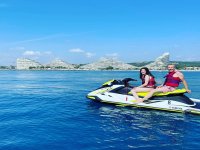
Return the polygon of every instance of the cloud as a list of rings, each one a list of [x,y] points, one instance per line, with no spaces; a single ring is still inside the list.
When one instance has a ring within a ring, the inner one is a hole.
[[[111,57],[118,57],[120,55],[117,53],[112,53],[110,54],[106,54],[106,56]]]
[[[26,40],[19,41],[12,43],[15,44],[26,43],[38,41],[49,39],[53,38],[53,36],[48,36],[44,37],[37,38]]]
[[[53,34],[51,35],[45,36],[31,39],[24,40],[13,42],[10,44],[15,44],[28,43],[37,41],[41,41],[51,39],[62,37],[70,36],[71,35],[63,34]]]
[[[50,51],[45,51],[44,54],[47,55],[51,55],[53,53]]]
[[[200,56],[198,55],[176,55],[174,56],[173,56],[172,60],[179,61],[199,61]]]
[[[74,53],[85,53],[85,51],[79,48],[74,48],[76,49],[70,49],[69,52]]]
[[[70,49],[69,52],[74,53],[80,53],[84,55],[88,58],[90,58],[94,56],[96,54],[89,52],[88,52],[79,48],[73,48],[75,49]]]
[[[42,53],[38,51],[34,51],[28,50],[30,51],[26,51],[22,54],[25,56],[40,56],[41,54]]]
[[[39,51],[28,50],[22,53],[24,54],[22,55],[27,56],[41,56],[50,55],[53,53],[50,51],[41,52]]]
[[[174,44],[173,47],[175,48],[179,48],[182,47],[178,44]]]
[[[42,41],[52,39],[59,38],[59,39],[61,38],[66,38],[67,37],[80,35],[89,33],[91,32],[84,32],[80,33],[75,33],[69,34],[61,33],[49,35],[40,37],[33,38],[31,39],[27,39],[19,41],[12,42],[10,43],[6,43],[10,45],[10,44],[14,44],[29,43],[38,41]],[[72,40],[66,39],[65,40],[65,42],[68,42]],[[3,3],[2,6],[4,6]],[[7,6],[6,4],[5,6]]]
[[[88,52],[85,53],[86,57],[90,58],[94,56],[95,54]]]
[[[12,47],[14,48],[10,48],[10,50],[25,50],[25,47]]]
[[[191,56],[186,58],[185,57],[185,61],[199,61],[199,56]]]

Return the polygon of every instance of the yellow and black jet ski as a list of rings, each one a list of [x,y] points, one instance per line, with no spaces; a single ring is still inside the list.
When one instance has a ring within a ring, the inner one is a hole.
[[[87,98],[92,100],[94,101],[112,104],[116,104],[118,106],[128,106],[142,108],[161,110],[173,112],[189,113],[198,114],[200,115],[200,103],[195,103],[200,100],[192,98],[188,98],[184,93],[186,93],[186,89],[176,89],[176,90],[172,92],[162,93],[155,93],[152,98],[148,100],[141,103],[136,103],[135,99],[130,92],[133,87],[128,83],[131,81],[137,81],[134,79],[130,78],[126,78],[122,80],[111,80],[106,82],[99,88],[91,92],[87,95]],[[137,94],[141,97],[143,97],[149,93],[146,92],[142,92]]]

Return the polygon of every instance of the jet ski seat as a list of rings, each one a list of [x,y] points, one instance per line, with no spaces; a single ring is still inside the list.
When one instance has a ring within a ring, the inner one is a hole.
[[[177,89],[171,92],[161,93],[156,93],[152,96],[162,96],[175,95],[186,93],[187,92],[184,88],[182,89]],[[147,92],[138,92],[137,94],[139,95],[137,96],[144,97],[149,93]],[[131,92],[128,93],[131,94]]]

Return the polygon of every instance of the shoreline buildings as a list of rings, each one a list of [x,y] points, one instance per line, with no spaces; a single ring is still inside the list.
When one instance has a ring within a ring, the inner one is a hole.
[[[19,70],[138,70],[142,67],[147,67],[151,70],[166,70],[167,64],[171,63],[169,59],[170,57],[169,53],[164,53],[164,54],[157,58],[156,59],[155,61],[151,62],[148,63],[150,64],[144,65],[136,66],[128,64],[118,60],[115,58],[102,58],[95,62],[83,65],[79,65],[71,64],[62,60],[58,59],[53,60],[52,62],[46,65],[43,65],[33,60],[24,58],[18,58],[17,60],[17,64],[16,69]],[[177,69],[190,70],[200,70],[200,66],[188,66],[190,67],[185,66],[184,67],[180,67]],[[172,63],[177,64],[176,62],[172,62]]]

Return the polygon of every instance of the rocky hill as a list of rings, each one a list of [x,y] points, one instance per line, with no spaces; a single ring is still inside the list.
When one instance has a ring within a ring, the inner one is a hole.
[[[54,60],[49,64],[45,66],[48,66],[54,69],[75,69],[74,66],[74,65],[68,63],[59,59],[56,59]]]
[[[145,66],[146,67],[150,68],[148,69],[158,70],[162,70],[166,69],[167,64],[168,66],[169,61],[169,57],[170,57],[169,53],[165,53],[159,57],[153,62]]]
[[[169,61],[169,57],[170,57],[169,53],[165,53],[159,57],[154,61],[150,61],[138,62],[128,64],[118,60],[115,58],[106,57],[102,58],[97,61],[93,63],[87,64],[71,64],[61,60],[57,59],[53,61],[47,65],[42,65],[38,64],[33,67],[33,69],[53,69],[76,70],[137,70],[141,68],[142,67],[147,67],[152,70],[165,70],[167,65],[170,63],[176,64],[177,68],[180,69],[195,69],[193,70],[199,69],[200,71],[200,62],[187,62]],[[30,63],[31,62],[22,60],[21,63],[17,63],[20,64],[23,68],[24,66],[28,67],[25,69],[30,69]],[[32,60],[31,63],[32,67],[35,61]]]
[[[136,67],[135,66],[124,63],[123,62],[118,60],[115,58],[104,58],[106,57],[102,58],[96,62],[85,65],[80,67],[80,69],[89,70],[113,70],[111,69],[118,70],[130,70],[138,68]]]

